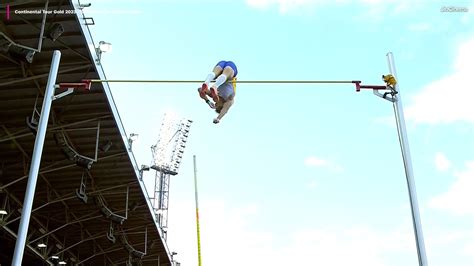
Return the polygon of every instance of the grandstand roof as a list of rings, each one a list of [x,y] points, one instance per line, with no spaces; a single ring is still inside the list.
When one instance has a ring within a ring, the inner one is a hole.
[[[23,261],[23,265],[43,265],[56,254],[70,265],[120,265],[132,258],[133,264],[144,265],[171,265],[171,259],[163,233],[159,227],[143,183],[140,178],[140,170],[128,145],[128,138],[121,121],[109,87],[104,83],[93,83],[90,91],[78,91],[53,101],[40,168]],[[34,116],[34,106],[40,112],[54,49],[61,51],[61,57],[57,83],[79,82],[83,79],[106,79],[97,55],[88,24],[93,23],[93,18],[84,17],[77,0],[49,0],[48,10],[71,10],[75,12],[55,13],[46,15],[44,34],[46,38],[40,38],[43,15],[22,13],[16,10],[42,10],[45,6],[46,0],[1,1],[0,9],[5,12],[6,4],[10,5],[9,20],[3,12],[0,23],[0,59],[0,205],[5,204],[8,214],[0,216],[0,265],[10,265],[13,255],[35,139],[34,129],[28,126],[27,120],[31,122]],[[75,159],[67,158],[66,153],[95,158],[97,127],[99,131],[97,160],[89,169],[77,165]],[[54,41],[47,36],[56,22],[65,29],[61,36]],[[80,200],[76,194],[80,187],[83,176],[86,184],[87,204]],[[28,63],[23,56],[25,51],[21,46],[39,50],[34,54],[32,63]],[[104,215],[108,211],[118,217],[128,215],[123,224],[113,222]],[[113,244],[106,236],[112,226],[116,240]],[[146,253],[140,261],[130,251],[136,250],[135,254]],[[44,242],[48,247],[38,248],[39,242]],[[38,44],[41,39],[42,43],[40,50]],[[57,89],[56,95],[64,90]],[[107,149],[107,143],[112,145]]]

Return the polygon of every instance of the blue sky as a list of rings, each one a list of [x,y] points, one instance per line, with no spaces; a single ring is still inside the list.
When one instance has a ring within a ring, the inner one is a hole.
[[[197,155],[203,265],[363,265],[367,266],[416,265],[417,259],[404,172],[391,103],[376,97],[369,91],[357,93],[352,85],[238,84],[235,105],[218,125],[211,123],[215,115],[197,96],[197,84],[111,84],[112,91],[127,132],[140,134],[133,148],[138,164],[149,164],[152,160],[150,146],[156,143],[163,114],[169,110],[194,121],[179,175],[171,179],[168,245],[182,265],[197,265],[197,249],[194,212],[193,155]],[[112,43],[113,51],[102,56],[102,64],[109,79],[162,79],[203,80],[218,60],[233,60],[239,67],[239,80],[361,80],[366,84],[381,84],[381,75],[388,73],[385,54],[390,50],[394,53],[403,100],[429,265],[471,266],[474,259],[474,210],[472,206],[474,183],[474,109],[471,101],[474,97],[471,79],[474,59],[474,1],[305,0],[165,1],[102,0],[85,9],[85,14],[94,17],[96,25],[90,26],[95,42],[102,40]],[[447,13],[439,11],[446,6],[469,8],[468,12]],[[149,172],[147,178],[151,192],[154,176]]]

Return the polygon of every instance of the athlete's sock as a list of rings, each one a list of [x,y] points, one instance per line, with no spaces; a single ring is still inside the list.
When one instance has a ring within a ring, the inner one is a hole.
[[[204,82],[207,86],[208,88],[209,86],[209,84],[211,80],[215,78],[215,74],[212,72],[208,74]]]
[[[217,88],[223,84],[227,79],[227,76],[223,74],[222,74],[218,77],[217,78],[215,84],[214,83],[213,87]]]

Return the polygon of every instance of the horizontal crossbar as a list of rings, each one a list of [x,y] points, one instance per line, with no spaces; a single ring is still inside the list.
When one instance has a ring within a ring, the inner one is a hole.
[[[355,80],[236,80],[231,82],[240,83],[244,83],[251,84],[249,83],[260,84],[355,84],[357,93],[362,89],[385,90],[388,88],[382,85],[361,85],[361,81]],[[74,85],[74,87],[80,87],[90,89],[91,83],[113,82],[116,83],[202,83],[202,80],[125,80],[103,79],[105,80],[97,79],[85,79],[80,83],[66,83],[60,84],[61,87],[65,87],[69,86]]]
[[[235,83],[245,83],[250,84],[248,83],[260,84],[264,83],[273,84],[345,84],[354,84],[361,83],[361,81],[351,80],[236,80]],[[105,80],[94,79],[90,80],[83,80],[83,82],[88,82],[97,83],[104,82],[127,83],[202,83],[202,80],[111,80],[107,79]]]

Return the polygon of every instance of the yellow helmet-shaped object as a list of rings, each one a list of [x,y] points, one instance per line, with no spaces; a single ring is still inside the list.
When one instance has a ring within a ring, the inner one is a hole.
[[[398,83],[397,82],[394,76],[390,74],[386,74],[388,75],[382,75],[382,77],[383,79],[386,84],[393,87],[394,86]]]

